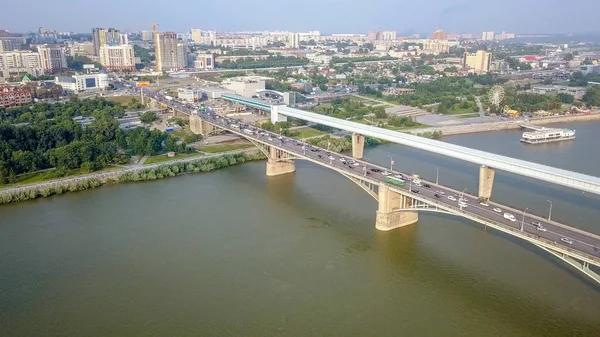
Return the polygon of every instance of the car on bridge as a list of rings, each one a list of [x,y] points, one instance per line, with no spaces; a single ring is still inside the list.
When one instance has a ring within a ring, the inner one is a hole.
[[[561,237],[560,241],[561,239],[561,241],[570,245],[574,243],[573,242],[571,239],[565,237]]]
[[[517,221],[516,220],[515,216],[509,213],[504,213],[504,218],[505,218],[513,222]]]
[[[493,211],[498,213],[502,213],[502,210],[499,208],[494,208]]]

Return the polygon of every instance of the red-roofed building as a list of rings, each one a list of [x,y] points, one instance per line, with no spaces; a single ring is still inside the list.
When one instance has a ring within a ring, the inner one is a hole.
[[[4,84],[0,86],[0,107],[9,108],[27,104],[32,102],[32,97],[30,91],[24,88],[17,87],[10,85]]]

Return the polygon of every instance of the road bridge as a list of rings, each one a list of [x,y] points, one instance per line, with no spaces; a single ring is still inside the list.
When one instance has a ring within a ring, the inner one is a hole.
[[[192,131],[206,135],[220,130],[224,130],[245,137],[267,156],[266,175],[273,176],[295,172],[295,160],[305,160],[336,171],[356,184],[376,200],[378,205],[376,213],[375,225],[377,229],[386,231],[417,223],[419,212],[436,212],[456,215],[466,218],[528,242],[564,261],[600,284],[600,276],[595,269],[600,266],[600,236],[544,218],[491,201],[483,202],[476,196],[431,182],[420,181],[417,177],[384,168],[350,156],[330,153],[323,149],[266,131],[233,119],[206,112],[195,113],[183,104],[176,101],[168,101],[158,94],[149,93],[148,97],[188,115]],[[480,179],[480,186],[489,183]]]
[[[270,105],[270,110],[266,110],[267,103],[234,95],[224,95],[224,99],[230,100],[242,104],[252,104],[256,106],[261,105],[262,109],[271,112],[271,119],[273,123],[284,120],[288,117],[299,119],[328,126],[353,133],[353,151],[358,158],[362,157],[362,149],[354,149],[355,146],[361,147],[364,143],[364,136],[368,136],[446,156],[462,160],[480,165],[480,181],[487,181],[488,185],[480,186],[479,197],[489,199],[492,191],[495,169],[504,171],[595,194],[600,194],[600,178],[566,170],[552,167],[509,157],[430,139],[395,131],[314,113],[281,105]]]

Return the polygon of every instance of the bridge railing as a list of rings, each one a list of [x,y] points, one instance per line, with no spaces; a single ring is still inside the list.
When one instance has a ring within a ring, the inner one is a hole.
[[[465,215],[465,217],[474,219],[478,222],[482,223],[491,227],[499,227],[505,232],[509,232],[514,236],[521,237],[535,244],[541,244],[549,248],[559,251],[563,251],[571,256],[598,266],[600,266],[600,258],[578,250],[570,248],[570,247],[541,237],[521,230],[495,221],[467,211],[451,205],[439,205],[436,207],[448,209],[455,213]],[[595,252],[600,255],[600,250]],[[433,201],[436,205],[436,201],[430,200]]]

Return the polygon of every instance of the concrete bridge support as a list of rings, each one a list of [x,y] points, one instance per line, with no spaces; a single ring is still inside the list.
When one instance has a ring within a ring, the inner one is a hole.
[[[363,155],[365,138],[363,135],[357,133],[353,133],[352,136],[352,156],[357,159],[362,159]]]
[[[189,119],[190,125],[190,130],[195,134],[200,134],[206,137],[207,136],[212,133],[216,131],[216,127],[202,120],[199,116],[195,115],[190,115]]]
[[[279,114],[278,109],[281,106],[276,105],[272,105],[271,108],[271,121],[274,125],[276,122],[287,121],[287,116]]]
[[[479,181],[479,190],[478,197],[486,200],[490,199],[492,191],[493,184],[495,172],[493,168],[491,168],[482,165],[480,168]]]
[[[378,209],[376,215],[376,227],[378,230],[387,231],[391,230],[416,223],[418,220],[418,211],[397,211],[400,209],[410,208],[413,202],[413,199],[404,195],[392,191],[386,186],[380,184],[378,194]]]
[[[274,147],[270,147],[266,167],[266,176],[275,176],[295,172],[295,164],[293,160],[286,159],[288,154]]]

